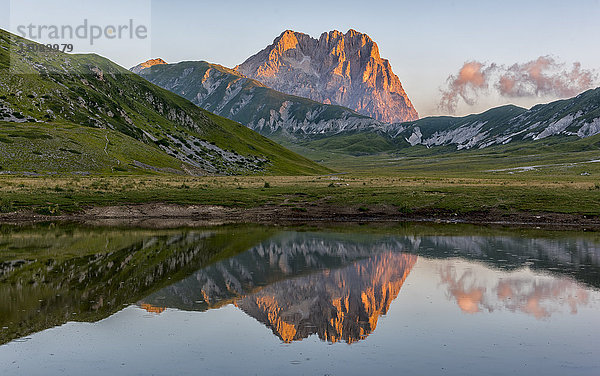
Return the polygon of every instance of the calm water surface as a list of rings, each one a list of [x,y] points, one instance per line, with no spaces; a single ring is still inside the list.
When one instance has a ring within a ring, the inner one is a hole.
[[[459,226],[347,226],[325,231],[246,226],[175,230],[93,229],[68,226],[0,228],[0,375],[173,375],[270,375],[293,374],[320,375],[378,374],[459,375],[600,375],[600,236],[596,234],[505,230]]]

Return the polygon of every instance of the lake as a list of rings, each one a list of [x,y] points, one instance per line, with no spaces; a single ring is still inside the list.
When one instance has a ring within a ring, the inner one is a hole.
[[[177,229],[101,228],[53,224],[17,227],[0,225],[0,374],[4,375],[344,375],[354,374],[413,375],[600,375],[600,234],[580,232],[549,232],[537,229],[512,229],[454,225],[389,224],[282,227],[243,225]]]

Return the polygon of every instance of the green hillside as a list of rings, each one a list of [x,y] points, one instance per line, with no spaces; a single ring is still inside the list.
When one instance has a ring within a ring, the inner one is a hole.
[[[80,126],[70,123],[22,123],[0,122],[0,171],[38,174],[55,172],[88,174],[92,172],[101,173],[159,172],[183,174],[187,172],[200,172],[157,149],[116,131]]]
[[[95,55],[70,55],[54,51],[41,51],[28,48],[38,45],[0,30],[0,121],[3,138],[14,142],[0,142],[0,145],[26,146],[37,148],[58,146],[60,142],[48,143],[49,137],[25,137],[25,141],[16,136],[19,132],[24,134],[38,126],[49,136],[77,142],[92,155],[105,155],[90,162],[82,162],[81,154],[73,153],[61,154],[58,159],[50,158],[42,168],[47,171],[74,170],[88,166],[85,171],[112,171],[117,168],[154,171],[166,168],[204,174],[313,174],[329,171],[235,122],[219,117],[168,91],[158,87],[102,57]],[[23,151],[23,159],[15,162],[7,152],[0,153],[0,165],[13,168],[17,171],[30,171],[25,158],[28,152]],[[104,152],[106,144],[93,139],[105,139],[108,134],[109,139],[114,138],[115,150],[107,149],[108,155]],[[82,126],[90,131],[90,135],[78,128]],[[60,148],[48,150],[60,154]],[[51,160],[64,161],[54,165]]]

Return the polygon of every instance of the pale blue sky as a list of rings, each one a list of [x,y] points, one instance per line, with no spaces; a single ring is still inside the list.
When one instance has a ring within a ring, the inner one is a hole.
[[[151,55],[172,62],[187,60],[204,60],[232,67],[266,46],[285,29],[300,31],[318,37],[322,32],[336,29],[344,32],[351,28],[368,34],[378,43],[382,57],[389,59],[419,113],[423,116],[440,113],[437,107],[440,97],[439,88],[443,86],[449,74],[455,74],[465,61],[474,60],[508,65],[525,62],[546,54],[569,64],[579,60],[584,68],[600,70],[600,49],[597,44],[600,37],[600,0],[548,1],[515,0],[497,1],[425,1],[401,1],[361,0],[329,1],[305,0],[296,2],[263,0],[247,1],[232,0],[228,1],[148,0],[152,5],[152,23]],[[490,95],[474,106],[459,105],[458,114],[477,112],[493,106],[511,102],[526,106],[553,98],[508,99]],[[141,51],[122,49],[106,56],[126,67],[146,58]],[[0,23],[6,28],[9,19],[4,11]],[[64,7],[65,15],[69,14],[69,7]],[[8,4],[8,0],[0,0],[0,4]]]

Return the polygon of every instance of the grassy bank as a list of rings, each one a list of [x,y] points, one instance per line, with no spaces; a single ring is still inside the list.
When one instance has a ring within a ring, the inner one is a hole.
[[[262,206],[288,206],[303,212],[314,206],[327,207],[356,207],[356,210],[366,212],[375,210],[381,205],[397,208],[398,213],[409,213],[435,211],[462,214],[476,212],[502,211],[509,212],[541,212],[588,215],[600,215],[600,182],[593,175],[587,176],[575,175],[551,176],[534,172],[525,172],[513,175],[493,173],[479,177],[454,178],[417,176],[411,177],[385,176],[366,176],[362,174],[310,177],[186,177],[156,176],[86,177],[36,177],[0,176],[0,211],[4,213],[18,211],[33,211],[40,214],[54,215],[78,212],[89,207],[128,204],[154,203],[214,205],[238,208],[250,208]]]

